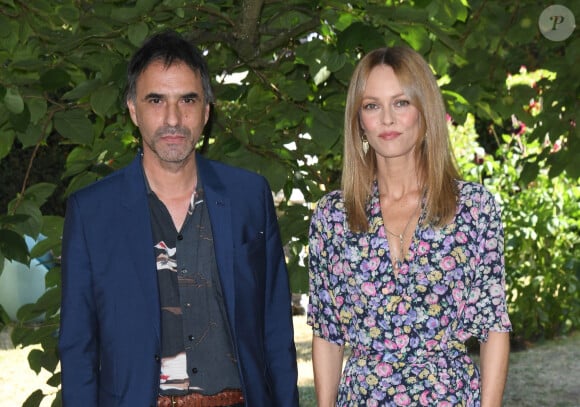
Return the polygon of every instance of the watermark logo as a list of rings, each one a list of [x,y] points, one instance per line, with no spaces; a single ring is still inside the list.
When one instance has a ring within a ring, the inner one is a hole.
[[[574,15],[572,13],[567,7],[560,5],[551,5],[544,10],[540,15],[538,22],[538,24],[540,31],[544,37],[552,41],[563,41],[570,37],[574,31],[576,27]]]

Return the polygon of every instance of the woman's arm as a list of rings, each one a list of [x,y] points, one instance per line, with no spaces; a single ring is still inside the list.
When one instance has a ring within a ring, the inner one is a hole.
[[[337,345],[317,336],[313,335],[312,346],[312,359],[314,374],[315,389],[316,393],[318,407],[335,407],[336,403],[339,383],[341,377],[344,351],[344,346]]]
[[[503,394],[508,371],[509,355],[509,332],[501,332],[489,331],[488,341],[480,343],[481,383],[481,407],[498,407],[502,405]]]

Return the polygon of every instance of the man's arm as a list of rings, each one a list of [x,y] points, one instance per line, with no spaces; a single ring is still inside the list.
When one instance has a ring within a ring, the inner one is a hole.
[[[344,346],[337,345],[315,335],[313,335],[312,344],[312,358],[317,405],[320,407],[335,407],[338,393],[338,387],[341,377],[344,352]]]
[[[487,341],[480,344],[481,382],[481,390],[482,398],[481,407],[498,407],[502,405],[502,401],[505,384],[507,376],[509,359],[509,333],[505,332],[498,332],[490,331]]]
[[[95,306],[91,282],[90,262],[78,203],[73,194],[68,202],[63,235],[62,258],[62,295],[59,340],[59,351],[61,363],[62,383],[62,400],[65,407],[72,407],[76,406],[91,407],[98,405],[98,371],[99,361],[97,340],[98,336]]]

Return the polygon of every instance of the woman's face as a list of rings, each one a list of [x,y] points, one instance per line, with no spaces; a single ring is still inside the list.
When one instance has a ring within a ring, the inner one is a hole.
[[[372,69],[368,77],[362,99],[362,103],[359,115],[361,125],[369,143],[374,149],[378,159],[383,158],[405,157],[413,158],[413,151],[420,133],[420,114],[417,108],[411,104],[410,99],[404,92],[396,75],[391,67],[386,65],[378,65]]]

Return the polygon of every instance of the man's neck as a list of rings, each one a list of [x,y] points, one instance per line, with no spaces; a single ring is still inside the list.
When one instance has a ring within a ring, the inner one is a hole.
[[[160,199],[179,199],[185,196],[189,197],[195,188],[197,183],[197,168],[194,154],[188,160],[178,163],[169,163],[144,155],[143,160],[143,168],[150,187]]]

